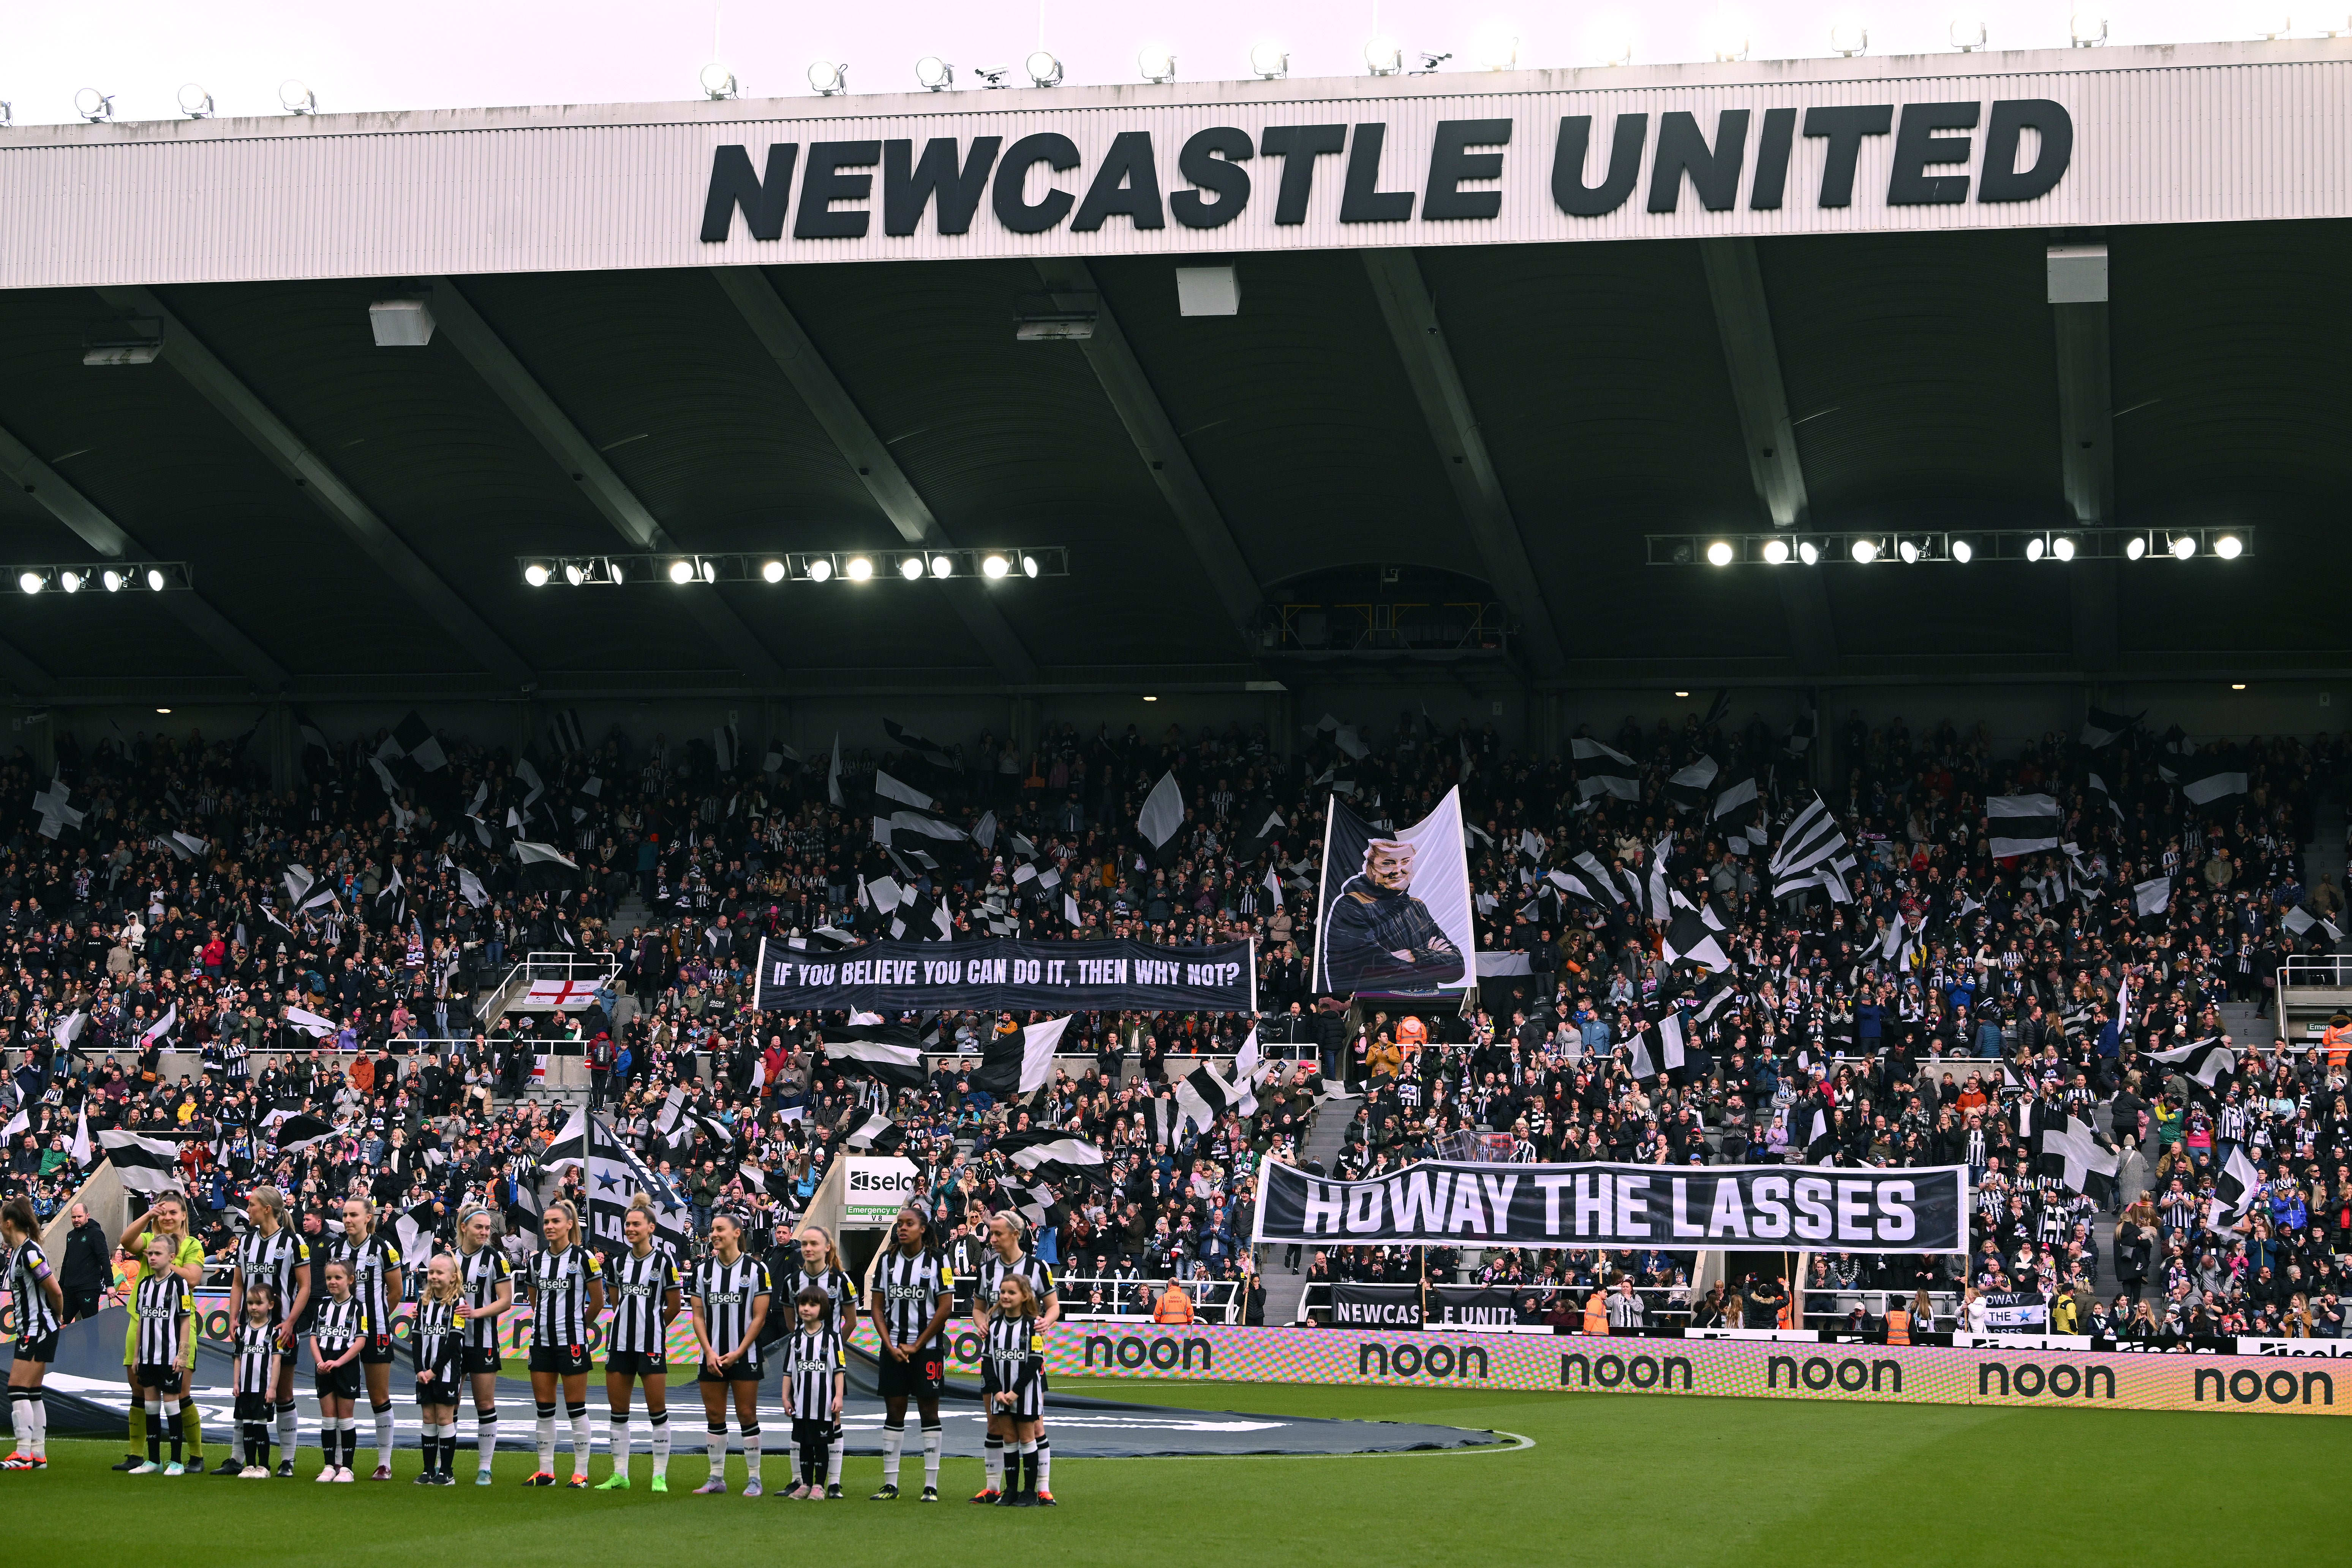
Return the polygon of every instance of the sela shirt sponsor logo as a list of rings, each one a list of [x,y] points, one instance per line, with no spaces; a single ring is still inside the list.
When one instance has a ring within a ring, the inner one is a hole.
[[[1493,221],[1505,214],[1507,160],[1530,157],[1546,161],[1550,202],[1570,217],[1605,217],[1637,198],[1650,215],[1699,209],[1766,211],[1801,205],[1839,210],[1861,202],[1895,207],[2029,202],[2053,192],[2073,162],[2074,121],[2063,105],[2040,98],[1943,101],[1722,109],[1709,125],[1689,110],[1563,116],[1549,127],[1501,118],[1438,121],[1426,145],[1407,146],[1385,121],[1198,129],[1179,142],[1149,130],[1118,131],[1090,167],[1070,134],[1045,130],[1028,135],[882,139],[717,146],[699,229],[703,242],[726,243],[739,214],[754,239],[811,241],[917,235],[964,236],[980,220],[1013,234],[1097,232],[1117,219],[1140,230],[1221,228],[1270,200],[1275,226],[1301,226],[1337,184],[1337,221],[1347,226]],[[1864,150],[1884,146],[1885,186],[1861,181]]]

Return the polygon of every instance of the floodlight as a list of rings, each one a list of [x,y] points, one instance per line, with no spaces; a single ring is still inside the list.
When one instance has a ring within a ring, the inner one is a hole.
[[[1598,19],[1588,33],[1590,51],[1604,65],[1616,66],[1631,63],[1634,46],[1633,30],[1630,22],[1622,17],[1611,16]]]
[[[32,595],[40,593],[46,585],[46,580],[40,573],[28,570],[21,574],[18,579],[18,585],[24,594]]]
[[[1062,79],[1064,67],[1056,56],[1046,50],[1040,49],[1029,55],[1024,62],[1024,68],[1034,87],[1045,88],[1058,85]]]
[[[1402,70],[1402,47],[1396,38],[1380,34],[1368,40],[1364,47],[1363,54],[1369,72],[1377,77],[1399,74]]]
[[[1286,76],[1289,67],[1288,52],[1278,43],[1269,40],[1255,44],[1248,52],[1248,65],[1252,73],[1265,79],[1276,79]]]
[[[2223,534],[2214,541],[2214,552],[2223,560],[2235,560],[2242,551],[2242,542],[2233,534]]]
[[[78,90],[74,99],[75,110],[86,121],[94,123],[108,121],[111,119],[113,109],[111,95],[102,94],[91,88],[84,88]]]
[[[1858,563],[1870,563],[1879,556],[1879,546],[1874,540],[1864,538],[1854,540],[1850,547],[1850,555]]]
[[[2078,13],[2070,17],[2070,41],[2074,47],[2089,47],[2103,45],[2107,39],[2108,23],[2105,17],[2095,13]]]
[[[671,582],[677,584],[684,584],[691,581],[695,575],[693,563],[683,560],[672,562],[668,569],[668,575]]]
[[[165,586],[164,574],[159,569],[150,567],[144,574],[149,591],[163,592]]]
[[[2170,545],[2170,552],[2176,559],[2185,562],[2194,557],[2198,549],[2198,542],[2194,533],[2179,535],[2173,539]]]
[[[945,578],[950,575],[955,568],[951,557],[945,554],[935,554],[930,557],[929,564],[931,575],[937,578]]]
[[[1965,15],[1952,18],[1948,26],[1948,37],[1952,46],[1962,52],[1971,52],[1984,47],[1988,38],[1987,26],[1980,16]]]
[[[581,567],[575,563],[565,563],[562,568],[563,574],[569,585],[576,587],[582,585],[584,580],[584,574]]]
[[[1003,579],[1010,571],[1010,562],[1001,553],[992,552],[983,559],[982,565],[984,575],[991,579]]]
[[[2137,562],[2143,558],[2148,547],[2148,540],[2144,536],[2133,536],[2125,543],[2125,554],[2127,560]]]
[[[550,581],[551,572],[544,563],[531,563],[525,567],[524,575],[526,582],[534,588],[545,585]]]
[[[1704,30],[1706,46],[1713,59],[1720,63],[1746,59],[1750,48],[1750,38],[1745,24],[1736,17],[1719,14],[1709,21]]]
[[[938,56],[925,56],[916,63],[915,71],[919,85],[933,92],[943,90],[950,87],[953,80],[953,66]]]
[[[923,574],[924,565],[922,557],[915,555],[909,555],[901,561],[899,567],[902,577],[909,582],[919,580]]]
[[[846,91],[846,64],[821,58],[811,63],[807,68],[806,77],[811,89],[822,96],[837,96]]]
[[[2025,556],[2028,561],[2037,563],[2042,559],[2045,552],[2045,541],[2038,536],[2028,540],[2025,548]]]
[[[1950,559],[1957,563],[1967,564],[1973,559],[1973,545],[1966,539],[1954,539],[1949,542],[1948,550]]]
[[[739,90],[737,82],[730,69],[721,63],[714,61],[703,66],[698,77],[698,83],[705,96],[711,100],[732,100],[738,96]]]
[[[1139,50],[1137,59],[1138,71],[1146,80],[1156,83],[1165,83],[1175,79],[1177,65],[1176,58],[1164,45],[1148,44]]]
[[[314,114],[317,109],[315,93],[298,79],[289,79],[280,84],[278,93],[282,106],[289,115],[303,116]]]
[[[179,90],[178,101],[183,112],[190,118],[199,120],[212,117],[215,111],[213,98],[200,84],[192,82],[184,85]]]
[[[1761,552],[1762,557],[1766,563],[1776,565],[1785,563],[1790,559],[1790,548],[1786,542],[1779,539],[1771,539],[1764,542]]]
[[[864,582],[869,580],[873,573],[873,563],[866,556],[853,556],[846,563],[846,574],[852,582]]]
[[[1820,558],[1818,547],[1811,541],[1800,542],[1797,552],[1802,563],[1809,566],[1816,564]]]
[[[1718,540],[1710,543],[1706,550],[1706,558],[1711,564],[1718,567],[1728,566],[1735,557],[1734,548],[1729,542]]]
[[[1481,31],[1475,39],[1471,53],[1479,65],[1489,71],[1502,71],[1514,68],[1517,64],[1520,48],[1520,39],[1507,29],[1496,27]]]
[[[1866,52],[1869,36],[1866,25],[1859,16],[1849,16],[1834,20],[1830,34],[1832,47],[1842,56],[1850,58]]]
[[[782,582],[786,574],[786,567],[782,561],[771,560],[763,563],[760,573],[766,583],[774,584]],[[820,558],[811,563],[807,573],[812,580],[822,583],[829,579],[832,574],[832,567],[829,561]]]
[[[2076,552],[2075,542],[2070,537],[2061,535],[2051,542],[2052,556],[2062,563],[2071,562]]]
[[[1024,575],[1034,580],[1039,574],[1039,563],[1034,554],[1024,554],[1022,558],[1022,568]]]

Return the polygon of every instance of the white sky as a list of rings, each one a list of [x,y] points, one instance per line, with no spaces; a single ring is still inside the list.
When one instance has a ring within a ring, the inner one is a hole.
[[[72,121],[78,89],[113,94],[116,120],[173,118],[182,84],[202,83],[224,115],[278,113],[278,83],[290,77],[309,84],[322,112],[696,98],[698,70],[715,54],[732,68],[746,96],[805,96],[807,63],[821,57],[848,61],[852,91],[909,91],[917,58],[938,53],[958,67],[957,87],[976,86],[972,65],[1019,65],[1040,40],[1037,0],[900,0],[858,5],[783,5],[770,0],[404,0],[398,5],[249,0],[199,5],[182,0],[78,0],[13,7],[0,59],[0,91],[19,123]],[[1637,61],[1706,59],[1715,26],[1748,36],[1756,59],[1827,55],[1832,21],[1853,15],[1869,27],[1869,53],[1948,52],[1947,26],[1958,11],[1982,17],[1993,48],[2063,47],[2074,11],[2107,16],[2113,43],[2157,43],[2258,37],[2290,14],[2299,36],[2346,26],[2352,0],[2327,0],[2333,20],[2294,5],[2246,6],[2238,0],[1604,0],[1565,6],[1513,0],[1196,0],[1108,6],[1045,0],[1041,30],[1073,83],[1134,81],[1137,48],[1149,40],[1174,49],[1183,80],[1241,78],[1251,45],[1269,38],[1289,48],[1293,76],[1360,75],[1362,42],[1379,29],[1412,50],[1452,51],[1448,70],[1465,68],[1482,35],[1517,36],[1524,66],[1561,67],[1597,63],[1593,38],[1604,25],[1631,26]]]

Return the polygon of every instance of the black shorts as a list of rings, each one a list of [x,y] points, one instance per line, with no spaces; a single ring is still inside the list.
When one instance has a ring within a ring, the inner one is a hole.
[[[646,1352],[614,1351],[607,1352],[606,1373],[643,1377],[667,1375],[667,1368],[665,1352],[657,1350]]]
[[[463,1384],[454,1378],[437,1378],[430,1383],[420,1382],[415,1384],[416,1396],[415,1401],[419,1406],[453,1406],[461,1402]]]
[[[547,1373],[566,1376],[583,1374],[590,1371],[590,1353],[585,1346],[535,1346],[530,1352],[529,1371],[534,1373]]]
[[[274,1419],[275,1406],[270,1395],[265,1393],[240,1392],[236,1395],[235,1418],[241,1423],[268,1422]]]
[[[359,1363],[347,1362],[331,1370],[319,1370],[314,1374],[314,1394],[320,1398],[334,1397],[355,1400],[361,1396],[363,1384]]]
[[[463,1352],[463,1371],[468,1374],[487,1373],[494,1373],[502,1370],[502,1357],[499,1348],[479,1349],[468,1347]]]
[[[395,1358],[395,1351],[391,1336],[372,1336],[362,1342],[357,1363],[362,1366],[392,1365]]]
[[[708,1384],[744,1382],[757,1384],[761,1376],[762,1369],[757,1363],[747,1360],[728,1363],[718,1373],[712,1372],[707,1363],[698,1364],[698,1382]]]
[[[885,1398],[935,1397],[945,1386],[944,1354],[936,1343],[902,1362],[886,1352],[877,1357],[879,1393]]]
[[[153,1364],[141,1364],[135,1368],[136,1382],[142,1390],[153,1390],[166,1396],[181,1394],[185,1384],[185,1368]]]
[[[37,1338],[20,1338],[16,1341],[13,1353],[16,1361],[45,1365],[55,1361],[58,1337],[58,1331],[52,1331]]]
[[[821,1447],[828,1444],[835,1426],[828,1416],[821,1419],[794,1418],[792,1423],[793,1440],[797,1447]]]

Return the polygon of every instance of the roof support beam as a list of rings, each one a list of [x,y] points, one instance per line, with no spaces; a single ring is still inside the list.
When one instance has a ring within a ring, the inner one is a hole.
[[[152,318],[162,324],[164,340],[163,359],[319,506],[331,521],[455,641],[507,687],[520,689],[537,683],[533,668],[278,416],[180,321],[150,289],[135,287],[102,287],[95,292],[110,307],[125,315]]]
[[[1412,251],[1376,248],[1363,253],[1368,277],[1433,440],[1444,458],[1465,524],[1495,592],[1517,619],[1537,675],[1555,675],[1564,665],[1563,647],[1529,557],[1437,316],[1433,295]]]
[[[0,474],[21,488],[101,556],[113,560],[156,555],[130,535],[11,433],[0,427]],[[280,690],[291,684],[291,676],[197,592],[163,595],[163,603],[194,633],[265,693]]]
[[[2062,479],[2066,502],[2076,523],[2085,527],[2107,525],[2114,518],[2115,479],[2108,307],[2103,297],[2095,302],[2053,302],[2060,400]],[[2113,667],[2118,655],[2117,563],[2112,559],[2077,560],[2067,565],[2074,655],[2083,668],[2096,671]]]
[[[852,465],[878,507],[907,543],[953,544],[889,450],[761,269],[751,268],[712,268],[709,273],[740,314],[757,340],[782,371],[844,458]],[[1038,668],[997,605],[979,583],[942,584],[948,602],[1000,675],[1014,685],[1035,682]]]
[[[1755,244],[1749,237],[1706,238],[1698,241],[1756,495],[1776,528],[1798,528],[1806,522],[1810,507]],[[1801,668],[1810,674],[1828,670],[1838,658],[1825,588],[1819,573],[1792,565],[1775,574],[1790,632],[1791,648]]]
[[[498,397],[530,431],[610,524],[637,551],[685,552],[566,415],[449,278],[428,279],[433,320]],[[783,668],[731,605],[714,595],[695,616],[724,657],[752,679],[783,685],[787,679]]]
[[[1034,263],[1046,291],[1057,307],[1095,310],[1094,335],[1079,342],[1084,353],[1205,574],[1237,636],[1255,650],[1248,633],[1265,601],[1264,592],[1237,542],[1086,264],[1076,258]]]

